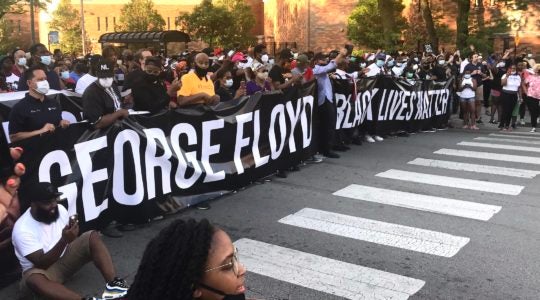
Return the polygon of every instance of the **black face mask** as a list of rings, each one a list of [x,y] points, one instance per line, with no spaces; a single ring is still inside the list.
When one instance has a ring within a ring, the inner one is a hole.
[[[198,285],[203,288],[208,290],[219,295],[220,295],[224,296],[223,300],[245,300],[245,294],[242,293],[242,294],[233,295],[227,294],[224,292],[206,285],[201,283],[198,284]]]
[[[206,69],[200,68],[196,63],[195,65],[195,72],[196,74],[200,79],[205,78],[208,72],[208,69]]]
[[[146,73],[145,74],[145,79],[150,83],[152,83],[158,80],[159,76],[158,75],[154,75]]]

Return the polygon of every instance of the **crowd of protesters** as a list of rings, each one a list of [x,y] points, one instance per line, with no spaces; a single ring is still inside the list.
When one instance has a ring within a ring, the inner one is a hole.
[[[504,131],[515,129],[517,125],[523,125],[526,109],[531,113],[531,132],[536,131],[540,97],[540,65],[536,64],[531,53],[518,55],[509,50],[504,53],[484,56],[471,50],[466,56],[460,53],[402,52],[386,53],[382,50],[355,56],[348,47],[326,53],[298,52],[294,49],[281,49],[273,57],[262,44],[243,50],[237,49],[227,50],[210,48],[163,57],[149,49],[122,50],[107,45],[100,54],[75,58],[56,50],[52,55],[44,44],[35,44],[27,50],[17,48],[8,56],[0,57],[0,92],[29,91],[12,109],[9,118],[9,138],[14,142],[70,126],[69,121],[62,119],[60,104],[46,96],[50,90],[70,90],[81,95],[84,117],[95,129],[103,129],[128,116],[131,110],[156,114],[167,110],[198,105],[214,105],[258,93],[286,91],[311,82],[317,83],[318,124],[317,154],[309,158],[305,163],[316,163],[341,157],[337,152],[350,150],[350,146],[383,141],[385,137],[377,135],[376,129],[362,126],[348,130],[335,130],[336,110],[334,99],[334,81],[345,81],[353,85],[360,79],[381,76],[400,78],[405,84],[416,85],[425,81],[444,82],[453,77],[464,129],[477,130],[482,122],[482,107],[490,118],[489,123],[499,124],[499,128]],[[106,283],[104,297],[124,297],[128,291],[127,283],[116,276],[110,255],[96,232],[90,231],[79,236],[77,220],[69,217],[64,207],[57,204],[60,194],[50,183],[33,187],[21,193],[22,207],[28,210],[11,215],[0,211],[0,232],[8,237],[13,246],[1,242],[0,252],[13,251],[20,262],[23,273],[21,288],[34,294],[57,299],[82,299],[80,295],[61,284],[85,263],[91,260],[101,272]],[[243,294],[243,276],[245,272],[227,235],[207,222],[179,221],[174,223],[150,243],[128,298],[133,299],[189,298],[214,299],[209,294]],[[168,258],[154,253],[178,253],[186,260],[176,266],[177,271],[186,273],[179,282],[169,282],[168,268],[146,267],[149,263],[168,264]],[[225,269],[233,271],[229,287],[211,271]],[[287,172],[299,170],[298,164],[278,171],[276,176],[287,177]],[[199,253],[193,253],[191,243],[204,243]],[[15,191],[8,203],[19,203],[18,195]],[[407,136],[415,131],[400,131],[391,135]],[[108,236],[118,237],[122,234],[103,229]],[[132,231],[132,224],[122,224],[117,227]],[[423,128],[423,132],[445,129],[445,124],[440,128]],[[47,231],[46,240],[38,233]],[[171,243],[171,237],[178,237],[178,242]],[[450,111],[455,110],[450,102]],[[208,251],[216,247],[219,251]]]

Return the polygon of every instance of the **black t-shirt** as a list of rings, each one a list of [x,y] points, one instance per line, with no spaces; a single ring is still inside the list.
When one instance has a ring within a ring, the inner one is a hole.
[[[446,81],[447,79],[446,72],[446,68],[438,65],[434,67],[432,71],[432,74],[437,77],[436,81]]]
[[[55,71],[51,70],[52,71],[45,71],[49,85],[50,89],[57,90],[61,90],[60,83],[60,79],[58,75]],[[27,84],[27,80],[25,79],[24,74],[20,77],[18,87],[18,91],[24,91],[29,90],[29,88]]]
[[[167,93],[166,88],[163,83],[159,81],[152,83],[145,81],[140,84],[132,87],[132,92],[134,104],[133,109],[137,111],[148,111],[153,114],[158,112],[166,108],[169,102],[170,98]]]
[[[215,84],[214,83],[215,89],[215,93],[220,96],[220,102],[225,102],[233,99],[234,97],[232,93],[229,89],[226,88],[221,86],[217,80]]]
[[[481,64],[474,64],[470,63],[464,68],[464,72],[466,71],[470,71],[471,73],[477,70],[481,71],[482,73],[486,74],[486,68]],[[471,76],[476,80],[478,88],[480,85],[481,87],[483,83],[482,78],[483,80],[483,75],[481,74],[476,74]]]
[[[98,123],[102,116],[113,113],[120,108],[121,100],[120,92],[115,84],[110,88],[106,90],[95,82],[90,84],[84,92],[82,96],[83,110],[84,117],[92,124]],[[116,100],[112,98],[116,96]]]
[[[11,135],[20,132],[28,132],[40,129],[46,124],[49,123],[58,126],[62,118],[61,114],[62,110],[60,105],[57,101],[46,96],[43,102],[31,96],[28,92],[23,99],[16,104],[15,104],[10,113],[9,118],[9,131]]]
[[[123,88],[123,92],[129,89],[132,89],[137,86],[144,83],[144,80],[146,72],[143,71],[139,69],[137,69],[127,74],[125,77],[122,88]]]
[[[285,79],[283,75],[284,71],[284,70],[281,66],[277,65],[274,65],[269,72],[268,76],[272,81],[273,82],[278,82],[281,84],[285,83]]]

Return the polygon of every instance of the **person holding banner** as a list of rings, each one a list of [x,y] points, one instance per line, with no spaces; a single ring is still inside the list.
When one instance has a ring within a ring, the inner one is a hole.
[[[480,129],[476,126],[476,118],[475,111],[476,107],[475,102],[475,96],[477,88],[477,83],[476,79],[472,77],[471,71],[470,69],[466,69],[460,84],[459,87],[460,93],[461,91],[460,98],[461,109],[463,113],[464,124],[463,129],[472,129],[476,130]]]
[[[40,67],[36,66],[26,70],[23,76],[26,80],[29,91],[22,100],[13,106],[9,116],[9,126],[10,140],[14,142],[50,132],[54,132],[57,127],[65,128],[69,125],[69,121],[62,119],[62,110],[60,104],[56,101],[46,96],[49,90],[49,86],[46,73]]]
[[[501,95],[502,111],[502,118],[499,125],[499,129],[505,131],[511,131],[510,125],[514,108],[518,101],[518,94],[521,88],[521,76],[517,72],[516,64],[512,64],[508,69],[506,74],[503,75],[501,79],[502,91]]]
[[[194,299],[203,300],[245,300],[245,280],[246,268],[238,259],[237,249],[226,232],[212,225],[205,219],[198,221],[192,219],[186,220],[179,220],[175,221],[165,228],[153,239],[149,242],[144,253],[133,283],[127,295],[127,300],[158,300],[167,299],[190,300]]]
[[[208,74],[209,64],[209,57],[204,53],[200,53],[195,56],[194,67],[194,71],[182,76],[181,81],[182,85],[178,93],[177,101],[179,106],[184,106],[196,104],[201,104],[214,105],[220,102],[220,96],[216,95],[214,85]]]

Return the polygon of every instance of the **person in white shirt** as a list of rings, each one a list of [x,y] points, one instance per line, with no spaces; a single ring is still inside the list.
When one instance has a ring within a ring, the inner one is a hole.
[[[54,299],[86,299],[62,284],[88,262],[92,261],[101,273],[106,282],[103,298],[110,299],[122,297],[127,293],[128,287],[125,281],[117,277],[109,252],[96,231],[88,231],[79,236],[79,227],[76,215],[69,217],[66,209],[58,203],[62,194],[53,186],[49,183],[38,183],[19,190],[21,200],[31,202],[30,207],[15,223],[12,235],[12,242],[14,246],[16,255],[20,262],[23,272],[20,287],[24,294],[31,293],[39,298]]]
[[[373,77],[382,74],[384,67],[386,59],[386,55],[383,53],[378,53],[375,58],[375,61],[367,67],[369,71],[367,71],[366,76],[367,77]]]
[[[468,129],[478,130],[479,129],[476,125],[476,120],[475,113],[476,109],[475,102],[475,98],[477,86],[477,81],[472,76],[470,70],[465,70],[465,74],[463,76],[458,88],[460,92],[460,103],[463,114],[464,125],[463,128]]]
[[[512,113],[517,103],[518,99],[518,95],[521,89],[521,77],[517,71],[515,63],[508,68],[507,73],[502,76],[501,80],[502,90],[500,98],[502,107],[502,118],[499,125],[499,129],[505,131],[511,131],[510,124],[512,117]]]
[[[86,74],[85,74],[77,81],[75,89],[75,92],[82,95],[88,86],[89,86],[97,80],[97,77],[95,76],[95,72],[99,66],[98,65],[99,60],[101,59],[101,55],[95,55],[90,58],[90,72]]]

